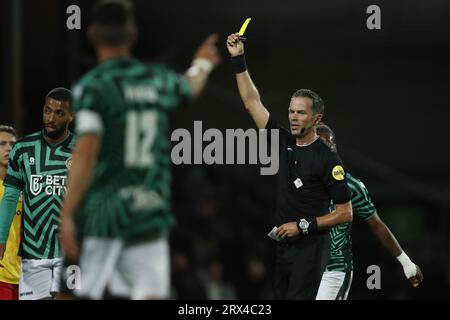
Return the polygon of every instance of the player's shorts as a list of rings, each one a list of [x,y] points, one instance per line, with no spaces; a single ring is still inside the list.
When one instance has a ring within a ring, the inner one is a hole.
[[[16,284],[12,284],[0,281],[0,300],[18,300],[18,295],[19,297],[18,290],[19,286]]]
[[[22,271],[20,276],[19,289],[19,300],[37,300],[45,298],[50,298],[59,291],[60,275],[63,264],[62,258],[57,258],[53,259],[22,259]]]
[[[317,295],[316,300],[346,300],[351,286],[353,275],[353,271],[351,270],[346,272],[338,271],[328,271],[324,272]]]
[[[169,246],[166,236],[154,240],[132,244],[127,244],[121,239],[111,239],[87,237],[83,240],[79,263],[80,277],[79,285],[75,286],[70,281],[69,262],[65,262],[65,269],[63,283],[67,292],[79,298],[99,300],[103,298],[107,288],[110,295],[119,298],[139,299],[152,298],[168,298],[170,282],[170,267]]]

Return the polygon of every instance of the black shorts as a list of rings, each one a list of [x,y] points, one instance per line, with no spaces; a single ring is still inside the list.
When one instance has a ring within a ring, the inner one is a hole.
[[[330,236],[328,231],[323,231],[312,235],[305,236],[297,240],[280,242],[277,247],[274,290],[276,299],[305,300],[315,300],[323,273],[329,260],[330,252]]]

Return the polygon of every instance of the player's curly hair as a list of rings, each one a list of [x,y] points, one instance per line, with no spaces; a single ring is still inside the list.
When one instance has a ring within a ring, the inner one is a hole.
[[[317,134],[322,137],[324,141],[333,151],[337,151],[336,136],[332,130],[329,126],[322,122],[321,122],[317,125],[316,130]]]

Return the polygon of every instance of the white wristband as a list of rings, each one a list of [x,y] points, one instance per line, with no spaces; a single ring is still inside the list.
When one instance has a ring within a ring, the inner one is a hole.
[[[197,66],[204,70],[206,72],[210,72],[213,68],[213,64],[209,59],[203,58],[197,58],[192,62],[192,66]]]
[[[415,276],[417,272],[417,268],[416,266],[410,259],[404,251],[402,251],[402,252],[397,258],[397,259],[401,264],[403,267],[404,273],[407,279],[408,279]]]
[[[211,72],[213,68],[213,64],[210,60],[203,58],[197,58],[192,62],[191,66],[187,71],[187,75],[191,77],[197,76],[198,73],[202,70],[207,73]]]

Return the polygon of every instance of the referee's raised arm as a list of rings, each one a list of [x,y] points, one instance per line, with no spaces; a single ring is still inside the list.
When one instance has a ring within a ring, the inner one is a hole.
[[[239,91],[241,98],[244,103],[246,109],[249,113],[259,129],[263,129],[265,128],[269,118],[269,113],[262,103],[260,97],[259,93],[250,76],[246,65],[244,51],[244,45],[237,32],[229,35],[226,42],[227,48],[231,56],[231,62],[234,68]]]

